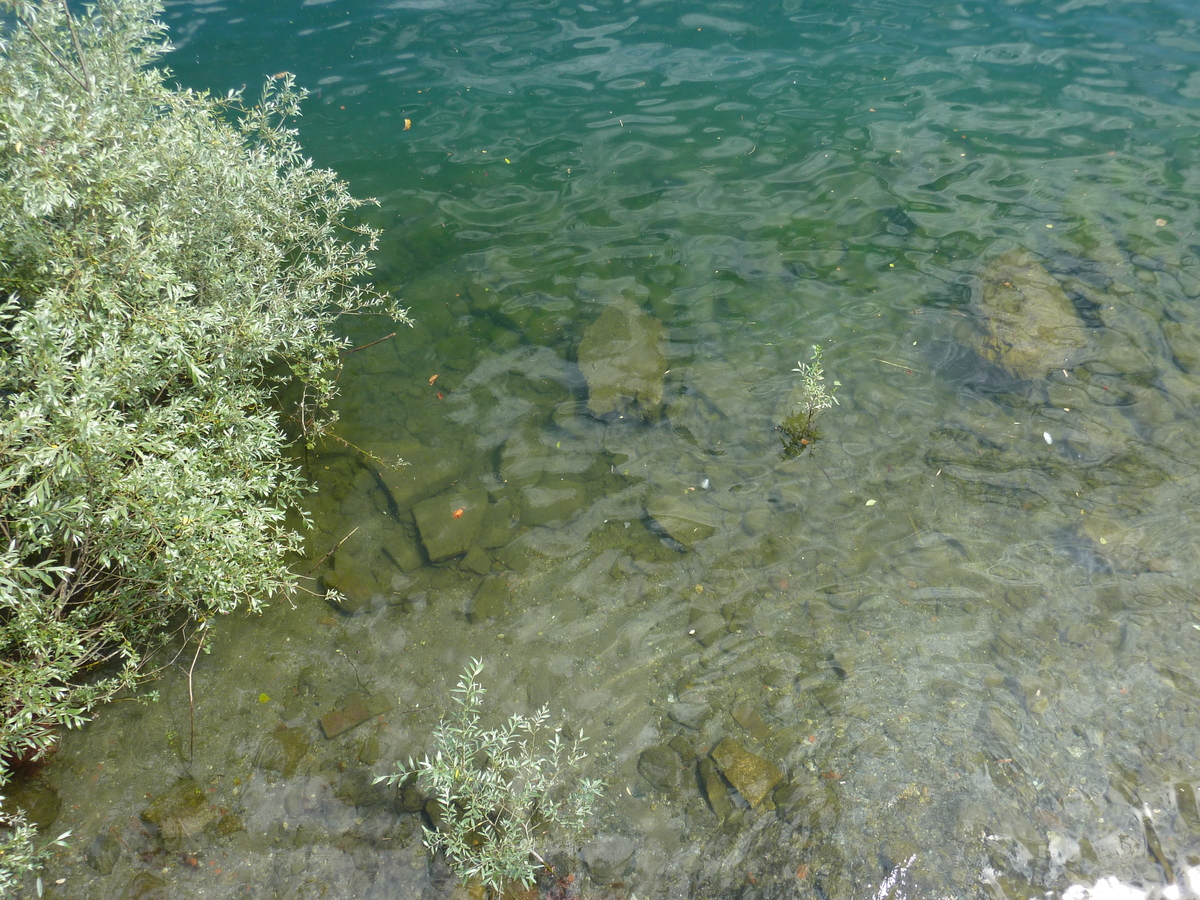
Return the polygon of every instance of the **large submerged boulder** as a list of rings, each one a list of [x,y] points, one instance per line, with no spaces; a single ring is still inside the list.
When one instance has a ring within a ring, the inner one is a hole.
[[[974,302],[974,308],[983,323],[983,332],[974,343],[982,356],[1022,379],[1044,377],[1050,370],[1068,366],[1073,355],[1088,343],[1087,331],[1074,306],[1054,276],[1028,251],[1017,248],[989,262],[980,274],[981,285]]]
[[[578,364],[587,383],[589,412],[599,418],[630,413],[645,421],[656,421],[660,415],[663,399],[663,380],[666,368],[663,350],[664,329],[661,323],[628,300],[621,299],[609,305],[599,317],[585,329],[578,351]]]

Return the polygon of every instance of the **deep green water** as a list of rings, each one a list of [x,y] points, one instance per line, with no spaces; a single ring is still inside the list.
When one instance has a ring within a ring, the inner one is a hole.
[[[48,870],[47,897],[402,898],[447,896],[453,883],[420,849],[419,822],[369,779],[421,751],[465,661],[477,655],[497,714],[549,706],[590,738],[589,772],[608,783],[592,834],[630,836],[638,850],[617,886],[599,885],[569,847],[553,858],[583,897],[1034,897],[1111,875],[1146,886],[1170,884],[1200,862],[1199,751],[1200,241],[1200,14],[1186,2],[623,2],[472,0],[170,5],[165,13],[178,49],[168,60],[182,84],[224,92],[288,69],[313,92],[298,127],[307,150],[381,205],[366,215],[381,231],[378,280],[410,306],[417,326],[347,358],[339,435],[377,457],[411,464],[386,469],[339,445],[306,460],[318,483],[307,570],[358,528],[313,575],[337,578],[362,608],[355,617],[334,613],[319,593],[255,619],[230,619],[195,668],[195,758],[189,768],[188,659],[163,679],[157,704],[116,703],[65,743],[44,776],[63,802],[51,831],[74,830],[74,847]],[[614,304],[634,304],[664,328],[663,407],[656,418],[592,416],[577,353],[588,326]],[[1034,366],[983,357],[1004,284],[1043,299],[1062,290],[1075,323],[1063,353],[1033,341]],[[728,791],[734,810],[721,822],[698,787],[695,760],[726,736],[780,768],[786,782],[755,810]],[[785,461],[776,425],[795,407],[796,366],[819,343],[839,389],[811,451]],[[434,495],[446,510],[487,508],[483,534],[468,557],[430,564],[411,509]],[[157,835],[136,817],[189,773],[211,801]],[[355,689],[386,699],[393,711],[328,741],[317,721]],[[389,322],[355,320],[347,334],[359,346],[392,332]],[[665,509],[694,522],[690,548],[664,534]],[[1019,249],[1034,254],[1035,268],[1000,268]],[[651,785],[646,759],[674,759]]]

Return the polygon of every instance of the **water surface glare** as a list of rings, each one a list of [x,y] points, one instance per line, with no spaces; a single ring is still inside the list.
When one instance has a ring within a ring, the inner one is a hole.
[[[1041,898],[1109,875],[1148,888],[1186,881],[1200,860],[1200,674],[1197,670],[1200,509],[1200,240],[1200,17],[1189,2],[741,0],[702,4],[664,0],[311,0],[252,4],[168,3],[175,51],[168,59],[181,83],[222,93],[287,69],[313,92],[298,128],[307,151],[381,204],[365,217],[382,230],[377,276],[410,307],[418,326],[347,358],[337,444],[304,459],[317,483],[309,548],[318,593],[255,619],[226,620],[196,668],[193,760],[185,661],[162,680],[160,702],[114,704],[64,745],[43,776],[63,804],[50,830],[73,829],[75,845],[48,870],[47,897],[430,898],[450,895],[452,878],[420,848],[420,818],[370,778],[422,751],[464,663],[482,656],[487,698],[498,716],[543,705],[591,739],[587,771],[608,783],[591,835],[630,837],[637,851],[628,860],[558,847],[545,896],[715,898]],[[838,403],[819,417],[820,436],[788,459],[777,427],[802,401],[796,368],[817,344]],[[704,760],[724,737],[778,769],[782,780],[754,807]],[[607,406],[588,342],[622,373],[646,364],[633,404]],[[358,697],[379,714],[329,739],[320,718]],[[392,331],[387,321],[354,320],[346,333],[362,346]],[[342,611],[317,594],[332,584],[349,598]],[[604,343],[618,320],[626,344]]]

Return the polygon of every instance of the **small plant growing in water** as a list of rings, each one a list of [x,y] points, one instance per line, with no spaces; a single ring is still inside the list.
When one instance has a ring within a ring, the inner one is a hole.
[[[832,381],[832,389],[826,385],[823,364],[823,349],[818,345],[812,345],[812,363],[805,363],[800,360],[792,371],[801,374],[801,398],[797,407],[777,428],[783,434],[784,457],[790,459],[798,456],[822,436],[816,427],[816,420],[823,411],[839,403],[834,393],[841,383],[836,380]]]
[[[549,710],[545,706],[531,716],[512,715],[504,726],[486,730],[481,723],[482,687],[477,680],[484,666],[481,660],[473,659],[453,692],[454,710],[433,730],[434,753],[375,780],[395,785],[415,775],[418,785],[430,794],[436,805],[432,828],[425,827],[425,844],[431,853],[442,852],[449,866],[465,883],[476,879],[497,896],[511,885],[533,886],[538,865],[547,865],[537,848],[554,835],[575,838],[583,828],[603,786],[599,780],[580,778],[573,788],[574,772],[586,755],[582,750],[583,735],[567,739],[559,727],[545,740]]]

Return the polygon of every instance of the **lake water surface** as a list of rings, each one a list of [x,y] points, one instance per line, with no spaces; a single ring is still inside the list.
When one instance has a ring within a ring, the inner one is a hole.
[[[416,326],[346,358],[337,442],[302,460],[317,482],[307,561],[314,591],[259,618],[226,620],[194,667],[195,733],[191,735],[186,657],[160,681],[158,702],[113,704],[80,733],[68,734],[40,784],[53,834],[71,827],[74,844],[47,871],[47,896],[66,898],[430,898],[448,896],[454,880],[421,849],[419,818],[370,778],[423,751],[464,663],[481,656],[489,706],[498,716],[542,706],[589,736],[587,772],[608,784],[588,836],[629,838],[632,857],[557,847],[547,897],[1041,898],[1111,875],[1148,888],[1184,880],[1200,860],[1200,653],[1200,239],[1200,13],[1186,2],[826,0],[592,0],[277,0],[252,4],[170,3],[164,15],[178,50],[167,58],[181,84],[223,93],[288,69],[312,92],[298,126],[306,150],[380,205],[364,216],[382,231],[377,280],[410,307]],[[603,315],[624,317],[638,361],[607,348],[619,370],[650,360],[637,403],[605,410],[582,359]],[[820,437],[788,454],[777,426],[804,401],[796,369],[816,344],[839,403],[820,415]],[[703,760],[725,738],[778,769],[783,780],[753,808]],[[357,698],[377,715],[329,739],[320,718]],[[353,320],[346,334],[361,347],[396,330],[388,321]],[[331,608],[320,592],[337,584],[355,615]]]

